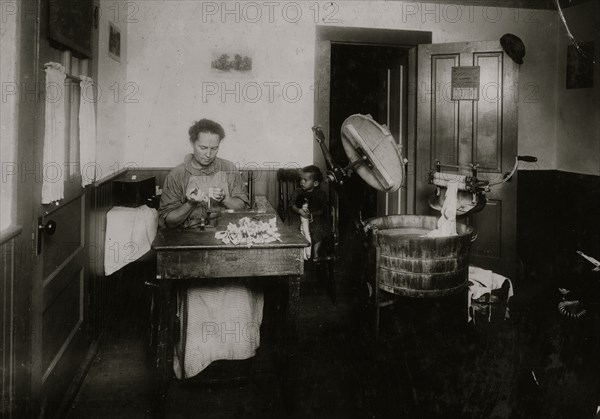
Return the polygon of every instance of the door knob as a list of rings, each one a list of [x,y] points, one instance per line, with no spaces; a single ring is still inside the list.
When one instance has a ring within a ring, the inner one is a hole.
[[[57,226],[56,222],[50,220],[45,224],[40,223],[38,226],[38,230],[45,231],[48,235],[52,235],[55,233]]]

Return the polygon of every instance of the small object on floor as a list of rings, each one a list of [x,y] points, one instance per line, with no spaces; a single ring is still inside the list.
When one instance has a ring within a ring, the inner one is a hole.
[[[539,386],[539,381],[538,381],[534,371],[532,369],[531,373],[534,380],[537,386]]]
[[[499,301],[504,307],[504,320],[510,317],[508,305],[510,298],[514,295],[512,283],[509,279],[490,270],[485,270],[481,268],[473,266],[469,266],[469,272],[468,305],[467,309],[468,317],[468,322],[475,321],[473,316],[476,307],[473,304],[483,303],[487,308],[488,322],[491,322],[492,316],[492,311],[490,303],[494,302],[494,291],[499,290],[506,286],[506,295],[504,301]]]
[[[578,299],[573,301],[562,301],[558,303],[558,309],[561,315],[568,317],[577,319],[582,317],[588,312]]]
[[[570,290],[563,288],[558,288],[559,292],[564,296],[570,293]]]
[[[600,262],[594,258],[583,253],[584,252],[579,251],[575,252],[587,260],[595,266],[595,268],[591,270],[596,271],[600,271]]]

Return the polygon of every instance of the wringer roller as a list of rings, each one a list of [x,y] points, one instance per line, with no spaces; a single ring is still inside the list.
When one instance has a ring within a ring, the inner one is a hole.
[[[473,163],[467,167],[452,165],[442,165],[439,160],[436,160],[436,170],[429,173],[429,183],[436,187],[434,195],[429,198],[429,206],[435,210],[440,211],[443,205],[448,184],[452,182],[456,182],[458,191],[457,196],[457,204],[456,213],[457,217],[465,216],[469,214],[474,214],[482,210],[485,206],[487,202],[486,193],[491,191],[491,188],[506,182],[510,180],[516,172],[520,161],[531,162],[536,162],[538,158],[531,156],[517,156],[513,167],[511,171],[505,174],[502,180],[496,182],[492,182],[478,178],[478,172],[479,164]],[[456,169],[468,169],[472,172],[470,176],[451,173],[446,172],[442,172],[442,167]]]

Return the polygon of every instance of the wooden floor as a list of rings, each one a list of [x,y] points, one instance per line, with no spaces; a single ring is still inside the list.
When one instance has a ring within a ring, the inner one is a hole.
[[[555,287],[523,299],[518,293],[511,304],[510,318],[504,321],[501,307],[493,307],[492,322],[484,312],[477,317],[475,325],[467,325],[448,301],[406,300],[382,310],[380,339],[376,344],[368,333],[367,313],[364,309],[364,289],[360,286],[358,258],[352,257],[340,262],[337,271],[338,303],[332,304],[322,284],[310,277],[303,286],[299,352],[299,405],[297,418],[594,418],[600,401],[600,323],[598,314],[592,313],[584,320],[562,318],[557,310],[558,295]],[[113,325],[103,338],[95,360],[67,418],[150,418],[150,371],[145,361],[144,342],[147,309],[140,282],[131,278],[129,301],[121,304]],[[255,359],[248,361],[221,361],[204,370],[207,376],[243,372],[247,378],[208,383],[202,374],[185,382],[173,381],[168,395],[168,418],[224,418],[235,417],[282,418],[287,416],[282,404],[276,378],[273,374],[268,333]]]

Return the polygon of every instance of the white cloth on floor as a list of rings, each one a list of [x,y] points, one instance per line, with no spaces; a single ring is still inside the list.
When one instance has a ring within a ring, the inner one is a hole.
[[[187,323],[185,320],[185,308],[181,297],[178,302],[178,316],[180,320],[180,333],[187,324],[185,354],[182,353],[184,339],[180,338],[174,349],[174,371],[178,379],[193,377],[214,361],[224,359],[246,359],[254,356],[260,344],[260,326],[262,321],[264,298],[262,291],[248,285],[243,280],[235,281],[228,280],[225,285],[211,285],[190,287],[183,295],[187,300]],[[181,372],[182,354],[184,358],[185,375]]]
[[[65,68],[61,64],[50,62],[45,65],[46,78],[45,91],[45,120],[43,154],[42,204],[48,204],[64,198],[65,164],[65,126],[66,122],[65,101],[65,83],[66,75]]]
[[[437,229],[430,231],[427,235],[427,237],[444,237],[457,235],[456,228],[456,219],[457,201],[458,185],[458,181],[450,181],[448,184],[445,195],[445,199],[441,209],[441,215],[437,223]]]
[[[495,273],[490,270],[486,270],[475,266],[469,266],[468,312],[468,321],[472,321],[471,310],[472,300],[479,298],[485,294],[502,287],[507,280],[509,285],[508,292],[507,303],[514,294],[512,283],[509,279],[501,275]],[[490,309],[488,320],[491,320],[491,311]]]
[[[107,214],[107,220],[104,257],[104,267],[105,275],[110,275],[124,266],[138,259],[150,250],[152,242],[156,236],[158,225],[158,212],[150,207],[144,205],[135,208],[115,206]]]

